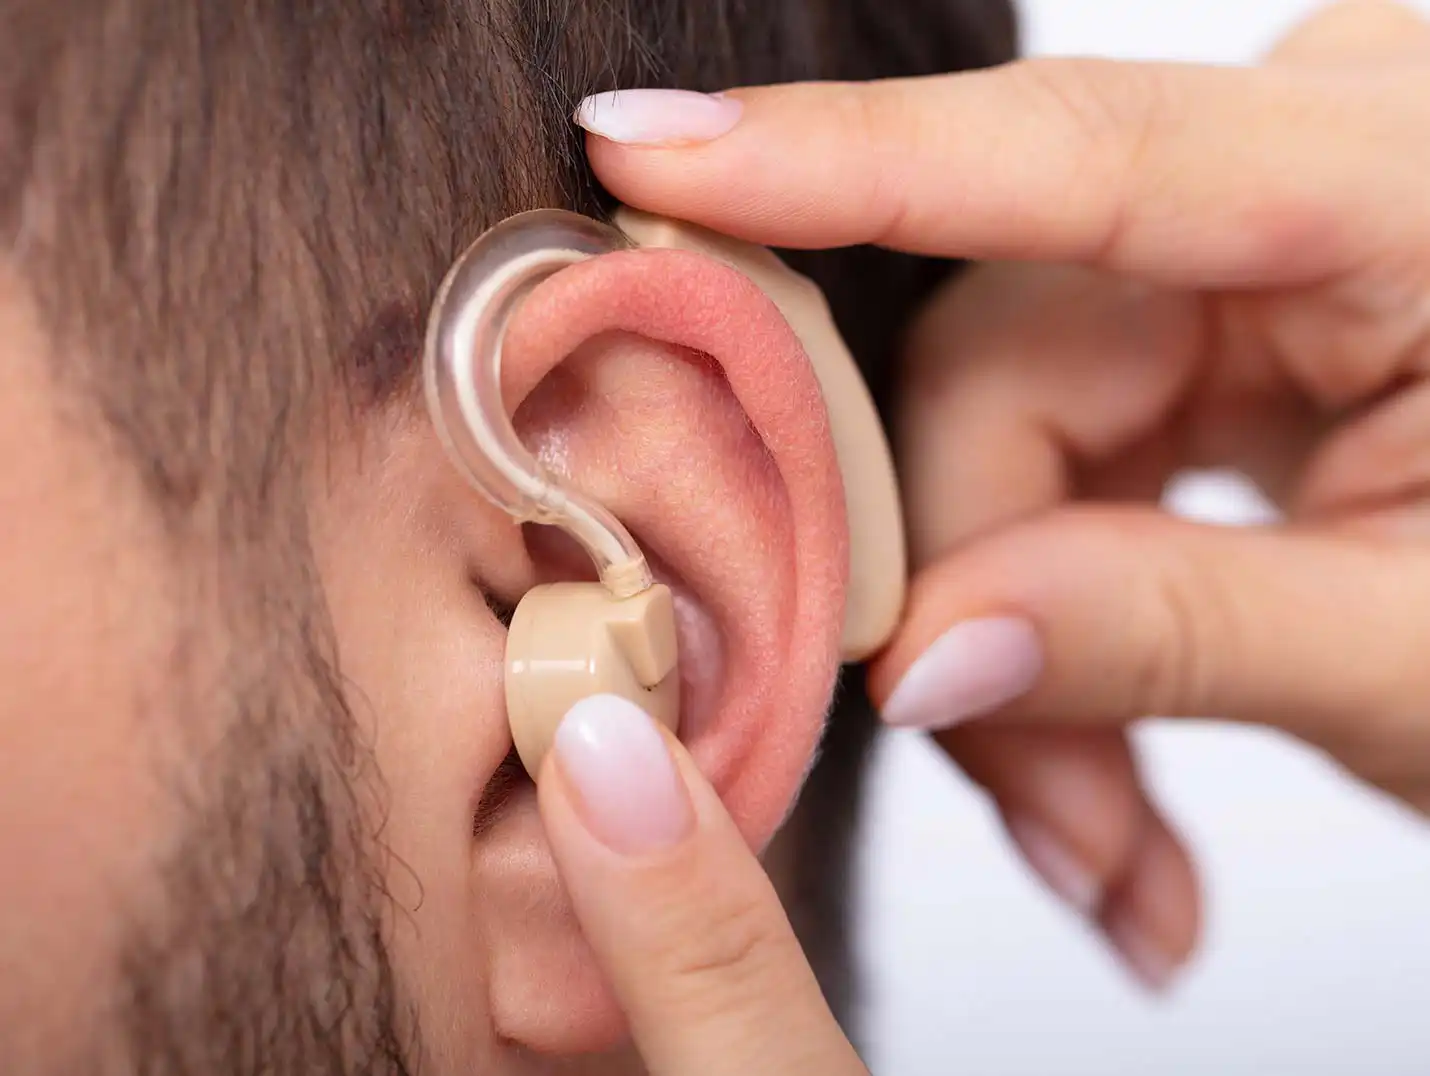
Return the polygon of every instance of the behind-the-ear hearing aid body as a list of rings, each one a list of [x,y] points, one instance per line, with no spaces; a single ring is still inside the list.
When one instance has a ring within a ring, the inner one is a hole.
[[[678,653],[672,593],[656,580],[635,540],[613,514],[552,476],[520,443],[505,408],[501,383],[502,344],[507,325],[523,301],[540,282],[578,261],[637,246],[686,249],[717,259],[753,279],[779,308],[809,355],[826,401],[848,509],[851,570],[842,643],[844,661],[861,661],[890,637],[902,610],[906,584],[902,515],[891,457],[870,395],[817,287],[765,250],[687,225],[621,209],[614,228],[563,210],[538,210],[509,218],[480,237],[453,266],[438,293],[429,321],[424,361],[427,402],[435,427],[454,462],[478,490],[517,521],[559,526],[584,548],[596,566],[599,582],[536,586],[524,596],[513,615],[505,651],[505,695],[513,741],[526,769],[535,777],[561,719],[574,703],[592,694],[615,693],[636,703],[674,732],[679,723]]]

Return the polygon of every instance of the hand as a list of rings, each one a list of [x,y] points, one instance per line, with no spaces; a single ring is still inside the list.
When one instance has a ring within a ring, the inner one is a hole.
[[[563,721],[537,783],[540,809],[553,854],[585,934],[630,1023],[633,1040],[651,1076],[747,1076],[752,1073],[777,1073],[781,1076],[864,1076],[867,1072],[829,1010],[769,880],[717,796],[680,745],[636,707],[618,698],[602,696],[580,702]]]
[[[1188,856],[1143,791],[1124,730],[1139,715],[1218,716],[1279,727],[1325,749],[1352,771],[1423,810],[1430,806],[1430,74],[1430,27],[1397,5],[1361,2],[1333,9],[1303,28],[1260,70],[1041,60],[977,74],[863,85],[814,85],[750,90],[699,102],[640,95],[585,104],[579,118],[626,141],[592,138],[591,155],[605,183],[621,200],[768,244],[814,247],[862,243],[997,262],[950,286],[915,330],[899,438],[917,577],[902,632],[871,671],[871,690],[890,722],[925,727],[996,798],[1015,842],[1055,890],[1098,924],[1148,985],[1163,986],[1195,947],[1198,895]],[[1168,476],[1187,466],[1234,466],[1254,477],[1285,511],[1285,525],[1236,531],[1171,520],[1154,506]]]

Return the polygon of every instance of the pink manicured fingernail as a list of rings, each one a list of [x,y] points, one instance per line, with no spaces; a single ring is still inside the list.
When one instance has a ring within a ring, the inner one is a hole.
[[[1030,622],[1017,618],[991,618],[965,621],[948,630],[913,664],[883,707],[882,716],[889,725],[936,730],[947,729],[998,708],[1030,691],[1043,670],[1043,649],[1036,630]]]
[[[585,98],[575,111],[574,121],[589,132],[618,143],[637,145],[672,145],[707,142],[728,133],[740,119],[743,107],[739,99],[679,90],[635,89],[603,93]]]
[[[556,732],[553,747],[562,772],[573,791],[577,811],[594,838],[613,851],[629,856],[656,851],[679,842],[693,827],[693,809],[663,736],[652,719],[637,706],[617,696],[599,695],[580,701],[569,710]]]
[[[1154,994],[1164,994],[1173,986],[1179,966],[1161,951],[1141,927],[1131,913],[1121,913],[1104,925],[1105,934],[1109,942],[1117,951],[1129,970],[1145,989]]]
[[[1097,908],[1101,898],[1101,886],[1095,875],[1086,868],[1065,842],[1058,838],[1048,827],[1026,815],[1010,814],[1004,822],[1011,837],[1028,863],[1050,889],[1073,910],[1083,915],[1089,915]]]

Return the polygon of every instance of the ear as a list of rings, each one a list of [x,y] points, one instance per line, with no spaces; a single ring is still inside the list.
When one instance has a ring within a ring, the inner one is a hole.
[[[643,249],[604,256],[564,270],[533,291],[508,331],[503,364],[508,403],[525,442],[548,467],[607,506],[633,533],[675,595],[681,637],[682,735],[752,846],[764,846],[791,805],[818,741],[838,667],[849,551],[845,501],[827,414],[805,349],[775,304],[747,276],[712,258],[687,251]],[[385,836],[395,859],[416,878],[395,871],[387,884],[401,906],[397,946],[423,1005],[424,1026],[449,1029],[446,1053],[469,1068],[492,1063],[471,1042],[564,1053],[606,1048],[625,1030],[565,904],[522,769],[512,763],[502,699],[502,629],[480,593],[510,607],[535,583],[588,575],[583,560],[542,528],[522,532],[465,485],[422,416],[398,406],[376,421],[332,464],[317,534],[345,678],[369,709],[390,806]],[[494,776],[501,777],[501,807],[481,802]]]

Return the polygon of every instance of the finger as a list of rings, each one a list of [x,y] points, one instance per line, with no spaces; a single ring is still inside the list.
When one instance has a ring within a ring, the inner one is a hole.
[[[1201,315],[1194,300],[1133,286],[1098,272],[1053,267],[995,264],[977,267],[935,300],[911,336],[897,431],[913,564],[925,564],[975,535],[1050,508],[1072,494],[1073,475],[1120,453],[1163,421],[1192,379],[1201,345]],[[1190,858],[1144,792],[1123,730],[1014,728],[983,724],[942,733],[937,740],[966,774],[989,791],[1018,850],[1051,891],[1076,914],[1099,927],[1140,983],[1152,990],[1166,989],[1196,946],[1199,918],[1198,890]],[[1136,476],[1123,469],[1121,488],[1154,499],[1169,474],[1184,463],[1170,452],[1151,460],[1141,451]]]
[[[1072,730],[986,725],[957,728],[937,735],[939,741],[969,776],[989,790],[1020,853],[1049,889],[1076,914],[1098,927],[1129,969],[1147,989],[1159,992],[1168,988],[1197,945],[1200,915],[1198,886],[1189,853],[1144,792],[1124,730]]]
[[[1188,853],[1159,817],[1149,809],[1122,881],[1109,890],[1098,915],[1099,926],[1129,969],[1149,990],[1164,991],[1172,985],[1191,954],[1199,930],[1199,908],[1197,887]]]
[[[938,296],[909,335],[895,431],[912,561],[919,568],[974,535],[1043,510],[1077,494],[1082,474],[1103,467],[1162,427],[1195,382],[1205,346],[1202,311],[1196,299],[1134,284],[1091,270],[1005,263],[976,267]],[[1190,462],[1168,451],[1155,456],[1143,450],[1135,458],[1143,473],[1123,479],[1124,488],[1158,491],[1172,472]]]
[[[1295,28],[1271,53],[1269,62],[1287,64],[1430,63],[1430,21],[1413,8],[1387,0],[1350,0],[1326,7]]]
[[[1422,190],[1429,152],[1419,135],[1430,112],[1425,73],[1396,71],[1352,79],[1285,69],[1246,69],[1041,59],[983,72],[862,84],[803,84],[736,91],[713,130],[706,111],[678,144],[689,98],[646,93],[603,95],[583,103],[577,119],[596,134],[590,156],[604,183],[622,201],[745,238],[788,247],[827,247],[873,243],[909,251],[980,259],[1093,264],[1166,283],[1201,286],[1304,283],[1330,276],[1424,237],[1430,222]]]
[[[1120,453],[1162,421],[1192,377],[1202,334],[1197,303],[1084,270],[994,263],[976,268],[936,299],[911,336],[898,429],[912,563],[925,564],[976,535],[1047,509],[1071,494],[1072,474]],[[1018,850],[1051,891],[1081,917],[1099,927],[1138,981],[1151,990],[1166,989],[1196,946],[1199,918],[1198,888],[1189,856],[1144,792],[1123,730],[1026,728],[981,724],[941,733],[937,740],[966,774],[989,791]],[[1122,488],[1152,498],[1181,462],[1171,452],[1149,461],[1138,452],[1138,475],[1120,475]]]
[[[1409,533],[1423,540],[1427,537],[1424,519],[1430,498],[1430,440],[1430,376],[1419,380],[1337,427],[1309,461],[1292,507],[1300,519],[1346,523],[1353,520],[1367,530],[1376,530],[1389,513],[1414,526]],[[1430,310],[1426,310],[1426,332],[1430,334]]]
[[[1317,743],[1419,744],[1427,735],[1418,717],[1430,687],[1422,646],[1430,631],[1430,562],[1411,548],[1322,534],[1206,527],[1170,519],[1151,509],[1062,510],[983,540],[925,571],[915,581],[903,628],[871,673],[871,689],[890,723],[944,728],[995,710],[1009,720],[1066,727],[1113,727],[1146,715],[1228,718],[1277,726]]]
[[[973,268],[938,294],[909,334],[894,430],[912,564],[920,568],[974,535],[1071,499],[1156,502],[1174,474],[1189,468],[1234,468],[1279,504],[1290,498],[1325,430],[1325,418],[1270,355],[1256,348],[1235,363],[1233,392],[1212,374],[1225,362],[1201,297],[1136,284],[1103,272],[1071,267],[997,263]]]
[[[582,928],[631,1025],[633,1038],[651,1076],[741,1076],[753,1072],[777,1072],[805,1076],[851,1076],[865,1071],[828,1008],[770,883],[718,798],[681,747],[634,705],[610,695],[578,702],[562,723],[538,784],[540,808],[552,850]]]

